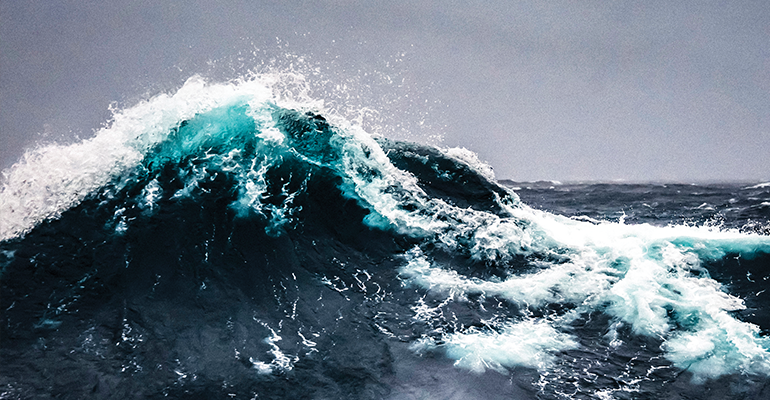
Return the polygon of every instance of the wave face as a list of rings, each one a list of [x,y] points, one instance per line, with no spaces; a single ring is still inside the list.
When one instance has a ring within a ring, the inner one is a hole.
[[[261,78],[218,85],[193,78],[175,94],[157,97],[116,114],[112,125],[82,143],[36,149],[7,173],[0,197],[1,365],[2,398],[451,398],[649,398],[676,395],[693,398],[768,398],[770,309],[765,292],[770,274],[770,239],[767,235],[768,186],[742,188],[724,203],[753,202],[740,227],[704,224],[709,202],[693,208],[696,220],[680,221],[667,215],[679,206],[640,203],[631,223],[595,210],[601,201],[591,195],[613,191],[609,186],[571,186],[572,193],[546,188],[516,188],[543,200],[544,207],[569,204],[575,215],[561,215],[529,207],[511,188],[497,183],[491,170],[465,149],[446,150],[372,137],[349,121],[320,114],[318,104],[279,101]],[[656,190],[645,185],[625,188],[630,203],[640,201],[634,190]],[[605,205],[620,198],[611,193],[602,198]]]

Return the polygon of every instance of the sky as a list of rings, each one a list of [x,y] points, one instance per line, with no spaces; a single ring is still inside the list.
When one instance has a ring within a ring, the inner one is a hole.
[[[466,147],[494,168],[497,179],[579,181],[770,181],[770,2],[763,1],[424,1],[253,1],[89,1],[0,1],[0,168],[6,169],[19,160],[25,149],[44,143],[67,143],[87,138],[110,120],[112,109],[128,107],[154,95],[176,91],[190,76],[199,74],[213,81],[237,78],[250,71],[279,68],[307,71],[314,96],[344,113],[366,115],[371,133],[446,147]]]

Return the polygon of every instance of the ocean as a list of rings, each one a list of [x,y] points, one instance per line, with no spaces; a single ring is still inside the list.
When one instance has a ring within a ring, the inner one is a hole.
[[[469,149],[437,147],[379,137],[314,102],[276,95],[274,80],[258,77],[213,84],[196,76],[180,89],[116,111],[112,121],[89,139],[70,144],[39,146],[4,173],[0,202],[0,399],[764,399],[770,399],[770,182],[680,184],[517,182],[501,179]]]

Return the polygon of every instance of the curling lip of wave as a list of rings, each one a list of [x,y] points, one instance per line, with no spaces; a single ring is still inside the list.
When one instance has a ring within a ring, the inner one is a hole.
[[[110,126],[99,130],[93,138],[69,145],[51,145],[28,151],[22,160],[6,171],[0,196],[0,241],[22,236],[43,221],[57,218],[64,212],[120,175],[130,173],[143,159],[148,150],[165,140],[174,127],[200,113],[238,101],[246,100],[255,103],[268,102],[272,95],[269,86],[272,78],[214,85],[207,84],[201,77],[192,77],[173,95],[163,94],[116,113]]]

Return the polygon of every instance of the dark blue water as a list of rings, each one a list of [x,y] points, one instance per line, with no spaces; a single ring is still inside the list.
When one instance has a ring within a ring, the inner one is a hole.
[[[388,399],[770,399],[770,293],[770,185],[758,183],[685,185],[657,184],[568,184],[497,181],[472,153],[373,138],[354,126],[301,107],[280,105],[258,81],[215,86],[192,80],[177,94],[157,98],[117,114],[114,123],[91,139],[77,144],[39,149],[7,173],[0,197],[0,398],[125,399],[163,398]]]

